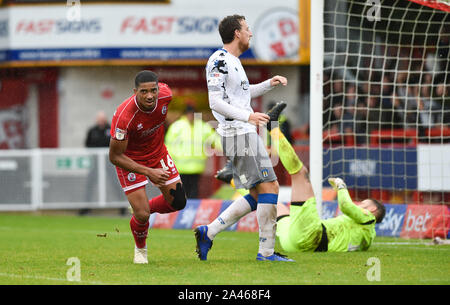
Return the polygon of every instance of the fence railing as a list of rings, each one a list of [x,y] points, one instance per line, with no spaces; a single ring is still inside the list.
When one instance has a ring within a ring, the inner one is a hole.
[[[116,175],[114,166],[108,161],[108,149],[42,149],[20,150],[0,150],[0,210],[72,209],[85,208],[106,208],[127,207],[128,203],[119,183]]]

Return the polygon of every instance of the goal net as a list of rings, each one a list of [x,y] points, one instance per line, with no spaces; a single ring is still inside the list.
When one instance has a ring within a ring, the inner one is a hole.
[[[343,177],[354,200],[359,201],[370,197],[391,204],[438,205],[438,213],[447,217],[450,200],[450,52],[450,1],[369,0],[365,1],[349,0],[324,1],[323,14],[323,60],[322,89],[323,98],[322,125],[323,165],[322,180],[324,188],[328,177]]]

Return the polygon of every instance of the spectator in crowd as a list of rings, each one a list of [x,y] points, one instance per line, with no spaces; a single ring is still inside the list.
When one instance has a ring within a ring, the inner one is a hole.
[[[358,145],[367,144],[369,141],[369,137],[367,133],[367,126],[368,128],[367,120],[368,110],[365,98],[358,98],[357,101],[355,109],[355,122],[354,126],[355,140],[356,145]]]
[[[85,147],[109,147],[110,135],[110,126],[107,119],[106,115],[103,111],[99,111],[96,116],[96,124],[89,129],[85,141]]]
[[[441,114],[440,112],[441,108],[437,102],[432,99],[431,94],[431,84],[425,84],[419,88],[420,92],[417,97],[417,106],[419,126],[419,135],[424,137],[426,128],[432,128],[436,126],[441,120]]]
[[[407,77],[407,73],[405,72],[398,72],[396,75],[395,82],[395,86],[396,94],[400,97],[405,97],[407,94],[407,87],[406,83]]]
[[[184,186],[187,198],[198,198],[199,179],[205,170],[206,164],[208,157],[205,150],[208,147],[221,149],[220,138],[216,133],[214,128],[195,115],[195,110],[193,106],[188,105],[183,115],[169,126],[165,138],[165,144],[173,160],[176,164]]]
[[[369,96],[367,99],[367,107],[368,111],[367,115],[368,127],[367,131],[369,135],[370,135],[372,131],[381,129],[382,121],[382,111],[379,97],[375,96]]]
[[[347,83],[346,86],[346,90],[344,106],[348,108],[352,107],[352,108],[356,106],[356,102],[357,96],[356,91],[356,87],[354,83]]]
[[[334,79],[332,86],[332,96],[331,101],[332,105],[334,105],[340,103],[342,104],[344,101],[344,82],[343,80],[339,78],[340,79]]]
[[[450,25],[446,23],[446,25],[442,27],[437,48],[437,58],[440,65],[440,69],[443,73],[450,72],[450,62],[449,58],[450,54]]]
[[[417,111],[417,103],[418,85],[411,84],[406,87],[406,94],[398,94],[403,91],[402,88],[397,88],[394,94],[393,101],[395,116],[401,118],[401,124],[393,123],[397,127],[406,129],[411,128],[416,128],[418,120]]]
[[[330,99],[331,93],[331,86],[330,77],[329,73],[325,72],[323,74],[323,119],[322,117],[324,127],[328,125],[330,117],[330,103],[331,97]]]
[[[443,125],[449,127],[450,121],[450,86],[444,82],[442,81],[443,82],[439,82],[435,88],[434,97],[434,101],[437,102],[438,106],[441,110],[442,114],[441,120]]]
[[[368,143],[369,135],[374,130],[389,129],[418,129],[420,136],[424,136],[424,131],[428,128],[436,127],[439,123],[450,125],[450,93],[443,73],[449,69],[449,42],[448,28],[443,29],[439,37],[438,47],[432,50],[437,60],[436,64],[441,66],[437,71],[424,60],[425,49],[413,49],[396,46],[388,46],[385,51],[386,57],[382,63],[383,71],[376,69],[359,71],[354,82],[336,78],[340,71],[333,71],[331,77],[329,72],[324,72],[324,81],[323,122],[324,130],[343,132],[347,126],[348,114],[352,115],[356,145]],[[342,105],[341,110],[337,105]],[[350,108],[353,104],[355,109]],[[369,61],[365,65],[370,65]]]
[[[344,107],[342,102],[336,102],[333,106],[332,111],[329,128],[329,132],[332,134],[338,134],[342,137],[339,142],[344,144],[346,139],[345,137],[353,134],[353,129],[354,121],[353,114],[351,113]]]
[[[410,112],[414,112],[414,115],[417,110],[418,104],[419,87],[417,83],[410,83],[412,84],[408,84],[407,89],[406,100],[406,109]],[[417,119],[415,116],[411,115],[411,121],[406,122],[408,123],[412,123],[415,124],[408,127],[413,128],[414,128],[416,123],[417,123]]]
[[[411,112],[408,111],[406,107],[405,97],[399,94],[398,90],[394,90],[392,99],[393,107],[393,116],[398,119],[396,119],[393,123],[393,127],[394,129],[399,128],[406,128],[407,126],[407,122],[413,120],[411,119],[412,115]]]
[[[393,82],[389,73],[387,73],[383,75],[382,82],[382,88],[381,92],[383,100],[384,99],[391,99],[393,91]]]
[[[85,147],[90,148],[94,148],[109,147],[110,137],[110,125],[104,111],[98,111],[96,115],[95,124],[88,129],[87,135],[85,139]],[[94,199],[94,194],[98,187],[97,179],[98,177],[98,169],[97,158],[94,156],[92,156],[91,160],[91,167],[87,178],[86,189],[86,202],[92,202]],[[89,214],[91,210],[86,208],[79,210],[79,215],[84,215]]]
[[[387,73],[383,75],[382,81],[381,96],[380,101],[381,105],[381,128],[386,129],[393,128],[391,129],[402,128],[397,125],[402,119],[394,110],[393,92],[394,90],[393,81],[390,74]]]
[[[324,85],[324,89],[327,92],[324,92],[323,109],[323,125],[326,129],[330,129],[332,124],[337,123],[332,121],[337,120],[333,114],[334,105],[343,104],[344,102],[344,93],[343,89],[344,85],[343,80],[336,78],[332,78],[327,74],[323,74],[326,75],[326,79],[327,81]]]

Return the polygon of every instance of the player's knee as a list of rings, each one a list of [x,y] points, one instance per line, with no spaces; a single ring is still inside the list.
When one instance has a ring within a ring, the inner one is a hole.
[[[277,180],[270,182],[269,189],[271,190],[268,192],[278,194],[279,192],[279,184]]]
[[[187,201],[185,191],[182,184],[181,183],[177,183],[175,189],[170,190],[170,194],[173,196],[173,200],[171,204],[172,208],[176,210],[177,211],[184,209],[185,206]]]
[[[143,223],[147,222],[150,216],[150,211],[143,209],[139,210],[133,211],[134,217],[139,221]]]
[[[278,194],[279,192],[279,184],[277,180],[276,180],[269,182],[265,182],[261,183],[256,186],[256,192],[257,194],[268,193]]]
[[[172,207],[175,211],[179,211],[185,208],[187,200],[186,199],[186,198],[183,199],[181,198],[177,199],[175,199],[172,203]]]
[[[187,198],[179,198],[181,199],[177,199],[172,202],[172,207],[177,211],[184,209],[186,205],[187,200],[185,199]]]

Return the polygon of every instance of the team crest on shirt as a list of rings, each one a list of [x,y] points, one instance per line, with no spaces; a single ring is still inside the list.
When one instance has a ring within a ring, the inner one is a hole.
[[[115,131],[115,138],[118,140],[124,140],[126,135],[126,130],[121,130],[123,129],[116,128]]]
[[[162,113],[163,115],[166,114],[167,110],[167,106],[165,104],[162,108]]]
[[[136,175],[133,173],[129,173],[127,178],[129,178],[127,179],[131,182],[134,182],[136,179]]]
[[[261,172],[263,177],[266,178],[267,178],[269,174],[268,169],[263,169]]]

